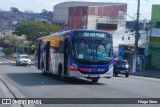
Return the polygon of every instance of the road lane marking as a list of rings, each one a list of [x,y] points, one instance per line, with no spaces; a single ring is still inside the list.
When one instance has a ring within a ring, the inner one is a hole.
[[[13,61],[0,61],[0,64],[12,63],[16,63]]]

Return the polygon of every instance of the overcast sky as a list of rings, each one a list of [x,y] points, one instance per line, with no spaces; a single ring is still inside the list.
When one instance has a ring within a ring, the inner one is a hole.
[[[10,9],[10,7],[17,7],[20,11],[31,10],[38,13],[42,11],[42,9],[45,9],[49,11],[53,11],[53,6],[59,3],[69,1],[83,1],[100,2],[120,2],[127,3],[128,5],[127,13],[135,19],[136,19],[137,5],[137,1],[139,0],[0,0],[0,9],[2,10],[9,11]],[[150,20],[151,18],[151,8],[152,4],[160,4],[160,0],[141,0],[140,15],[140,19],[143,20],[141,19],[146,19]],[[127,20],[133,20],[128,17],[127,16]]]

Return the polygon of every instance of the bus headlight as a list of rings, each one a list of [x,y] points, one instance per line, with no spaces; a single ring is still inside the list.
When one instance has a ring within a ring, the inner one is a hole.
[[[126,68],[129,68],[129,66],[130,65],[126,64]]]

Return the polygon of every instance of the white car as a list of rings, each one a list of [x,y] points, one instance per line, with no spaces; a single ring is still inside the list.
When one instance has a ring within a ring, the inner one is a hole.
[[[17,65],[27,65],[31,66],[31,60],[28,55],[20,55],[17,57],[16,64]]]

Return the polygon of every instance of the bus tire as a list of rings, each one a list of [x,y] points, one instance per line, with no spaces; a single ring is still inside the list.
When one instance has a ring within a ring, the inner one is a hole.
[[[58,75],[62,81],[65,81],[66,79],[65,75],[64,77],[64,72],[62,70],[62,64],[59,64],[58,71]]]
[[[97,83],[99,79],[100,78],[94,78],[93,80],[92,78],[92,83]]]
[[[61,77],[62,68],[61,64],[59,64],[58,69],[58,76]]]
[[[129,77],[129,73],[127,73],[126,72],[125,77]]]
[[[115,73],[116,78],[118,75],[118,73]]]

